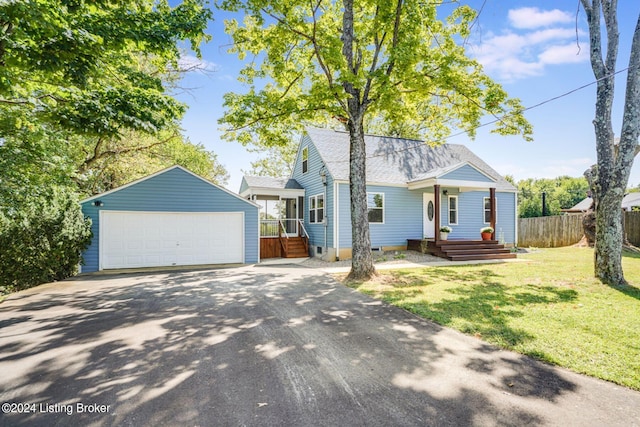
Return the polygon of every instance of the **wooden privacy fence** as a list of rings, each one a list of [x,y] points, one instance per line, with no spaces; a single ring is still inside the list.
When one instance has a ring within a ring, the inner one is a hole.
[[[582,218],[582,214],[571,214],[565,215],[530,218],[518,218],[518,246],[523,247],[556,247],[569,246],[579,242],[583,235]],[[640,246],[640,212],[624,212],[625,232],[630,243],[636,246]]]

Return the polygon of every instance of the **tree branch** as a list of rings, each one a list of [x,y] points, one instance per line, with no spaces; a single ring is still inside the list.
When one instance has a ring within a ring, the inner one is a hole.
[[[117,150],[111,150],[101,151],[105,141],[103,137],[98,138],[98,140],[94,148],[92,157],[86,159],[78,169],[79,173],[84,173],[94,164],[99,160],[112,156],[144,151],[157,146],[164,144],[179,136],[175,133],[164,139],[144,146],[124,148]]]

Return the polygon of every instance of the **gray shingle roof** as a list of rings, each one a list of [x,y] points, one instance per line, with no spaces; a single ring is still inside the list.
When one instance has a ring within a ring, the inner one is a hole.
[[[451,144],[444,144],[433,148],[421,141],[390,137],[365,135],[367,163],[367,181],[371,183],[406,184],[426,176],[430,176],[434,171],[447,169],[452,166],[464,163],[469,163],[496,181],[496,190],[515,191],[514,187],[485,162],[473,153],[465,145]],[[349,177],[349,136],[346,132],[314,128],[308,128],[307,133],[313,142],[331,175],[337,180],[347,181]]]
[[[289,178],[279,178],[260,176],[244,176],[244,178],[249,187],[256,188],[290,189],[304,189],[295,179]]]

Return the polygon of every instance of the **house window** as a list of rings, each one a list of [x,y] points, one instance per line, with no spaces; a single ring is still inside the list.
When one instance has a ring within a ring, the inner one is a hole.
[[[458,197],[456,196],[449,196],[448,198],[449,212],[449,225],[457,225],[458,223]]]
[[[484,213],[484,223],[489,224],[491,221],[491,201],[490,197],[484,197],[483,199]],[[497,221],[497,199],[496,201],[496,223]]]
[[[367,193],[368,219],[369,223],[384,223],[384,193]]]
[[[305,173],[308,171],[308,147],[304,147],[302,150],[302,172]]]
[[[318,223],[322,223],[324,219],[324,197],[323,193],[318,195],[312,196],[309,199],[309,222],[313,224]]]

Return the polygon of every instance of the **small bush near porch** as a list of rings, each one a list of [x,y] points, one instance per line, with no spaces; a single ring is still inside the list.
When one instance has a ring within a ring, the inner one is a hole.
[[[519,256],[522,262],[386,271],[371,282],[350,284],[354,288],[441,324],[474,336],[499,346],[586,374],[640,390],[640,274],[640,256],[627,254],[622,262],[630,286],[612,287],[603,285],[593,278],[593,249],[569,247],[543,250]]]

